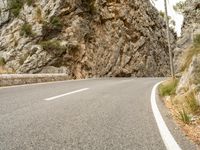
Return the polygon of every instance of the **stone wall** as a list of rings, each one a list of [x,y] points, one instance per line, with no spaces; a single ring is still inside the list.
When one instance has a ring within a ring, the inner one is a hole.
[[[46,82],[61,81],[68,80],[68,76],[64,74],[3,74],[1,75],[0,76],[0,87],[2,86],[6,86],[19,85],[26,84],[37,83]]]

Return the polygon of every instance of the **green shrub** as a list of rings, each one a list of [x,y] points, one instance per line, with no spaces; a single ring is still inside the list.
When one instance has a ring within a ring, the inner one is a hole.
[[[52,25],[52,28],[58,29],[62,29],[63,25],[63,23],[59,17],[54,17],[56,16],[52,17],[50,20],[50,24]]]
[[[176,91],[177,83],[178,85],[178,80],[176,79],[171,79],[171,80],[164,83],[159,86],[159,94],[162,96],[167,96],[174,95]]]
[[[9,0],[8,2],[8,6],[12,15],[15,17],[18,17],[21,10],[25,3],[27,3],[28,6],[30,6],[34,4],[35,0]]]
[[[35,0],[25,0],[25,2],[26,2],[28,6],[30,6],[34,4]]]
[[[6,63],[4,58],[2,57],[0,57],[0,66],[4,66]]]
[[[49,40],[47,41],[43,41],[39,44],[43,47],[43,49],[47,51],[51,51],[52,53],[56,50],[59,54],[61,51],[61,53],[65,51],[66,49],[66,47],[65,47],[60,44],[60,41],[56,40]]]
[[[28,58],[29,54],[27,53],[23,55],[22,55],[19,60],[19,64],[22,65],[23,65],[26,59]]]
[[[24,1],[22,0],[9,0],[8,3],[9,8],[11,13],[14,17],[17,17],[19,14],[24,4]]]
[[[56,40],[57,41],[53,41],[49,40],[50,41],[43,41],[40,43],[43,48],[43,49],[48,51],[49,50],[53,50],[58,48],[59,46],[60,48],[60,43]]]
[[[24,23],[21,28],[20,33],[21,36],[27,36],[25,37],[32,36],[33,35],[32,28],[33,27],[29,24],[28,23]]]
[[[196,47],[200,47],[200,34],[196,35],[196,37],[194,39],[194,46]]]
[[[45,22],[43,23],[42,32],[45,40],[46,39],[49,37],[51,38],[62,31],[63,25],[63,23],[59,17],[55,17],[55,16],[51,18],[49,22]]]
[[[163,11],[159,11],[159,15],[163,18],[165,18],[165,13]]]
[[[63,27],[63,23],[59,17],[52,17],[49,22],[44,22],[43,25],[43,30],[45,31],[54,30],[61,31],[62,27]]]

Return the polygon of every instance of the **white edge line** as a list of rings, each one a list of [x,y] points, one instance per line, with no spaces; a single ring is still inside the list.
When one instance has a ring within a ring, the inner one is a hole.
[[[49,101],[63,97],[68,95],[75,94],[76,93],[85,91],[89,89],[90,88],[85,88],[83,89],[82,89],[74,91],[67,93],[56,96],[44,99],[44,100]]]
[[[162,117],[160,112],[156,103],[156,92],[158,85],[162,83],[163,82],[160,82],[158,83],[153,87],[151,95],[151,105],[154,116],[159,130],[160,134],[165,145],[167,150],[181,150],[180,146],[179,146],[170,132]]]

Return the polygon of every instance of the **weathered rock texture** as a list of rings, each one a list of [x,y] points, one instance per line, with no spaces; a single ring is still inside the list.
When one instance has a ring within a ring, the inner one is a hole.
[[[0,0],[0,11],[1,9],[0,16],[0,27],[4,24],[9,21],[9,11],[5,11],[8,7],[7,0]]]
[[[198,36],[196,35],[200,35],[200,1],[198,0],[187,0],[185,4],[184,15],[185,19],[184,21],[182,37],[178,40],[177,48],[175,50],[175,57],[176,71],[181,74],[181,78],[177,89],[177,95],[181,95],[189,91],[193,91],[196,95],[196,97],[200,105],[200,44],[199,42],[199,46],[194,46],[194,39]],[[185,67],[184,64],[189,64]]]
[[[169,73],[169,60],[165,37],[165,24],[155,8],[151,4],[148,0],[60,0],[36,0],[29,7],[26,3],[21,10],[19,16],[14,18],[7,18],[6,14],[3,20],[10,20],[7,24],[2,24],[0,31],[0,55],[5,59],[7,68],[11,68],[18,73],[36,73],[63,72],[74,78],[79,78],[109,76],[114,76],[119,77],[124,76],[167,76]],[[31,25],[33,33],[29,36],[24,36],[20,35],[21,28],[25,23]],[[172,41],[175,39],[172,33]],[[46,42],[46,48],[42,43]],[[48,49],[48,46],[54,45]]]
[[[174,59],[176,67],[176,72],[179,73],[182,71],[182,63],[184,63],[184,56],[193,44],[193,40],[196,35],[200,33],[200,4],[199,0],[187,0],[185,3],[183,14],[184,16],[184,22],[182,28],[182,36],[178,39],[177,44],[177,46],[175,50],[175,59]]]

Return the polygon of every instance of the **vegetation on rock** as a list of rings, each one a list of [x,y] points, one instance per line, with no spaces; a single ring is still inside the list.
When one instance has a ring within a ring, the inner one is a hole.
[[[44,39],[48,38],[50,37],[51,39],[51,35],[55,36],[56,34],[60,33],[63,27],[63,23],[59,17],[54,16],[52,17],[51,18],[49,22],[44,22],[43,21],[42,32]]]
[[[28,24],[29,23],[24,23],[21,27],[20,31],[20,35],[23,36],[28,37],[29,36],[33,36],[32,25]]]
[[[8,3],[9,9],[11,13],[14,17],[18,17],[20,13],[20,12],[23,7],[25,3],[29,6],[30,6],[35,3],[33,2],[36,0],[9,0]]]
[[[194,45],[195,47],[200,49],[200,34],[197,34],[194,39]]]
[[[24,4],[23,0],[9,0],[8,3],[10,11],[14,17],[17,17],[19,14]]]
[[[174,4],[174,7],[173,7],[176,12],[181,13],[184,11],[185,7],[185,2],[183,1],[178,2],[175,6]]]
[[[47,41],[43,41],[39,44],[43,47],[44,50],[48,51],[52,51],[56,50],[63,51],[66,49],[65,47],[61,45],[59,40],[49,40]]]
[[[4,66],[6,63],[4,58],[2,57],[0,57],[0,66]]]

